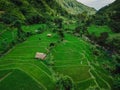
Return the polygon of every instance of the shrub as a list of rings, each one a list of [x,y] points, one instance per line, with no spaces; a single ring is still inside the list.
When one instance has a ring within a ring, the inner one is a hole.
[[[120,36],[114,36],[116,37],[109,38],[106,43],[108,45],[109,49],[118,53],[120,53],[120,44],[119,46],[120,42]]]
[[[120,77],[119,79],[120,75],[119,75],[115,77],[113,90],[119,90],[120,88]]]
[[[111,28],[113,32],[118,33],[120,32],[120,22],[117,22],[113,20],[113,21],[110,22],[109,25]]]
[[[59,90],[73,90],[74,86],[72,78],[68,76],[60,76],[56,83],[56,89]]]
[[[9,0],[16,5],[21,6],[23,4],[21,0]]]
[[[44,32],[44,28],[40,27],[37,29],[37,34],[40,34]]]
[[[17,20],[17,17],[9,13],[4,13],[2,16],[2,21],[6,24],[10,24],[16,20]]]
[[[59,27],[57,28],[62,28],[62,24],[63,20],[62,18],[55,18],[54,20],[55,24]]]
[[[64,33],[61,29],[59,30],[58,31],[58,35],[60,36],[60,40],[63,41],[63,40],[65,36],[64,37]]]
[[[45,22],[44,18],[42,17],[37,13],[34,12],[26,16],[26,22],[29,24],[41,23]]]

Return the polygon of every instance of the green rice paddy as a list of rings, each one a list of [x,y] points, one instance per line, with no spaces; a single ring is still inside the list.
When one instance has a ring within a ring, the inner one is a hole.
[[[65,38],[63,42],[59,43],[57,43],[55,47],[51,50],[50,55],[51,56],[44,61],[34,59],[36,52],[41,52],[46,53],[50,43],[55,42],[57,42],[59,39],[58,35],[49,31],[45,31],[43,34],[39,34],[31,36],[27,40],[22,43],[17,45],[2,57],[0,59],[0,90],[34,90],[55,90],[55,83],[56,79],[54,75],[56,73],[64,75],[69,75],[73,80],[74,81],[76,90],[85,90],[89,88],[96,88],[99,90],[105,89],[106,90],[111,90],[111,85],[112,79],[107,73],[101,74],[103,72],[102,69],[97,69],[92,63],[91,65],[91,60],[93,63],[95,57],[92,52],[92,48],[91,50],[92,45],[81,38],[76,37],[72,35],[65,33]],[[48,61],[51,60],[55,63],[52,66],[46,65],[46,61]],[[31,31],[33,31],[40,26],[35,25]],[[51,33],[53,37],[47,37],[47,33],[48,34]],[[25,30],[29,30],[28,26],[23,28],[28,28]],[[100,58],[103,59],[105,58]]]

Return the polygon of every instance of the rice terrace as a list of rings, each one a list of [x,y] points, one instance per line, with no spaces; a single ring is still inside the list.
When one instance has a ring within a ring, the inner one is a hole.
[[[84,5],[81,0],[35,0],[0,0],[0,62],[0,90],[119,90],[120,88],[120,33],[119,35],[120,29],[119,25],[120,23],[119,11],[120,9],[120,0],[114,0],[106,6],[102,7],[98,10],[93,8],[89,6]]]

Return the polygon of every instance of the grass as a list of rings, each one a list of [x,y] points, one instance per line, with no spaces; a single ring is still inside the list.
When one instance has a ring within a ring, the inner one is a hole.
[[[59,73],[65,75],[69,75],[67,76],[73,77],[71,78],[75,81],[73,82],[78,82],[84,80],[85,80],[91,77],[88,71],[89,69],[89,67],[87,66],[82,66],[78,65],[80,66],[74,66],[76,67],[72,66],[68,67],[70,66],[64,67],[55,67],[55,69],[54,70]]]
[[[35,79],[38,83],[42,83],[44,87],[48,88],[49,89],[53,89],[54,87],[54,82],[51,75],[51,72],[47,66],[41,62],[34,59],[35,53],[38,52],[42,52],[46,53],[46,48],[49,46],[50,42],[55,41],[54,38],[54,36],[52,40],[45,35],[50,32],[45,32],[45,33],[41,35],[41,34],[30,37],[28,40],[20,44],[19,44],[14,48],[12,50],[9,54],[4,57],[3,56],[0,60],[1,70],[2,68],[5,69],[9,69],[11,66],[11,70],[12,69],[16,68],[21,70],[28,74],[31,77]],[[41,40],[38,39],[41,38]]]
[[[86,47],[86,45],[88,46],[89,44],[85,42],[81,39],[79,39],[71,35],[66,34],[65,38],[66,42],[64,42],[58,45],[54,48],[52,52],[53,58],[53,59],[55,62],[54,70],[57,72],[61,73],[62,74],[71,76],[75,82],[80,81],[87,79],[91,77],[88,71],[89,71],[90,68],[89,67],[85,56],[87,55],[82,51],[86,51],[85,50],[90,48],[91,47]]]
[[[97,36],[101,36],[99,35],[103,32],[108,32],[110,36],[112,33],[113,35],[113,33],[109,27],[107,26],[103,26],[91,25],[88,29],[88,31],[91,35],[93,33]]]
[[[14,70],[11,75],[10,75],[1,82],[0,83],[0,89],[3,90],[34,90],[32,89],[37,90],[45,90],[41,87],[40,87],[38,83],[36,82],[26,74],[23,72],[19,70]]]
[[[31,86],[30,90],[32,90],[34,89],[32,87],[37,87],[33,90],[36,90],[40,89],[38,88],[40,87],[44,89],[53,90],[55,89],[55,77],[53,76],[53,72],[65,75],[69,75],[73,80],[76,84],[77,88],[77,90],[84,90],[88,88],[89,88],[89,86],[93,87],[97,87],[97,84],[102,88],[109,89],[108,85],[106,85],[106,82],[109,82],[109,80],[106,76],[107,74],[105,73],[104,75],[100,76],[98,74],[102,72],[99,68],[100,72],[97,72],[97,68],[93,65],[90,63],[93,62],[95,56],[92,54],[93,50],[91,49],[92,45],[81,38],[76,37],[72,35],[68,34],[65,33],[65,39],[63,42],[59,43],[54,47],[50,53],[51,54],[50,58],[47,58],[47,61],[52,60],[55,64],[52,66],[53,70],[52,72],[49,65],[49,67],[42,61],[34,59],[36,52],[40,52],[47,53],[47,47],[48,49],[50,43],[53,42],[57,42],[58,40],[59,39],[57,34],[56,33],[52,33],[49,31],[45,31],[44,33],[40,34],[34,35],[30,37],[25,41],[20,44],[16,45],[11,51],[4,56],[0,58],[0,70],[8,70],[15,69],[15,71],[1,82],[3,84],[0,87],[0,89],[3,88],[3,90],[6,90],[6,88],[2,86],[4,86],[10,87],[10,89],[11,90],[12,88],[10,85],[12,86],[14,82],[16,82],[19,84],[14,87],[13,86],[13,90],[18,89],[16,88],[21,88],[22,84],[24,89],[28,88],[29,89],[28,85],[24,86],[22,82],[24,81],[24,77],[27,78],[31,79],[35,82],[33,82],[33,86],[31,85],[31,81],[29,82],[25,82],[26,84],[30,83]],[[38,25],[33,25],[33,27],[31,26],[27,27],[23,26],[23,29],[24,27],[26,31],[32,31],[32,32],[40,26]],[[14,75],[14,77],[16,76],[15,80],[9,85],[7,85],[7,82],[10,82]],[[8,73],[4,71],[3,74],[1,72],[0,75],[2,77]],[[52,37],[47,37],[48,32],[52,34]],[[91,72],[89,71],[93,68],[95,68],[95,71]],[[21,80],[17,82],[16,80],[16,78],[20,78]],[[98,78],[98,80],[94,79],[93,78],[94,75],[94,78]],[[99,58],[101,59],[105,58],[103,57]],[[20,71],[16,71],[16,69],[18,70]],[[19,72],[19,76],[18,74]]]
[[[108,38],[110,39],[116,37],[118,37],[119,39],[120,35],[119,33],[114,33],[111,29],[111,28],[106,25],[102,26],[92,25],[88,28],[88,32],[91,34],[95,34],[97,36],[101,36],[99,35],[103,32],[108,32],[109,36]]]
[[[65,24],[63,25],[64,29],[73,30],[77,27],[77,23],[72,23],[74,24]]]
[[[95,84],[94,79],[91,78],[83,82],[80,82],[76,83],[76,86],[77,90],[85,90],[89,88],[90,87],[97,87],[95,86],[96,82]],[[92,90],[92,89],[91,88],[91,90]],[[94,89],[93,88],[93,90],[94,90]]]
[[[100,87],[105,89],[109,89],[107,88],[111,89],[109,87],[108,85],[110,85],[102,78],[100,78],[102,77],[98,75],[96,71],[92,70],[91,71],[97,82],[99,86]]]
[[[0,51],[4,50],[5,47],[2,45],[2,42],[5,42],[7,45],[11,43],[11,42],[16,40],[17,34],[17,30],[15,29],[10,29],[6,30],[3,30],[5,31],[1,34],[0,35]],[[36,33],[35,32],[35,30],[39,30],[37,29],[42,28],[45,30],[49,29],[48,28],[46,24],[34,24],[36,25],[22,26],[23,31],[28,32]]]
[[[9,43],[10,42],[16,38],[16,30],[7,30],[1,34],[0,37],[0,42],[3,40],[5,40]]]
[[[10,72],[13,70],[0,70],[0,79]]]
[[[32,32],[34,33],[36,29],[37,31],[39,28],[46,29],[47,29],[47,25],[45,24],[36,24],[32,25],[22,26],[22,29],[27,32],[27,31]]]

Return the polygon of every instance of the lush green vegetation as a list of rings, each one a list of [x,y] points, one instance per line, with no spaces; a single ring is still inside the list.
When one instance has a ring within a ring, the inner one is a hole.
[[[2,70],[11,69],[17,69],[21,70],[27,74],[32,78],[39,84],[42,86],[40,87],[46,88],[50,90],[53,88],[55,88],[54,85],[57,77],[56,76],[58,74],[68,75],[72,78],[74,82],[81,82],[88,79],[92,78],[93,76],[97,78],[97,77],[93,75],[91,74],[93,73],[89,72],[92,68],[90,61],[92,61],[94,57],[94,56],[91,49],[92,45],[79,38],[76,37],[68,34],[65,34],[64,40],[60,43],[57,44],[57,46],[55,46],[49,54],[48,57],[45,62],[39,61],[35,59],[34,58],[36,52],[42,52],[47,53],[47,50],[46,50],[51,42],[58,43],[56,42],[60,39],[59,38],[57,35],[57,33],[52,33],[48,31],[42,34],[34,35],[27,39],[28,40],[20,44],[16,45],[16,47],[11,50],[8,54],[0,59],[0,67]],[[92,85],[97,87],[96,83],[96,79],[93,80],[94,84]],[[52,34],[52,37],[47,37],[48,32]],[[46,64],[48,64],[51,68],[50,70]],[[84,88],[84,86],[79,86],[79,88]],[[51,74],[56,73],[56,75],[54,76]],[[108,74],[104,75],[107,77]],[[103,83],[102,80],[100,84]],[[98,87],[101,88],[102,86]],[[50,63],[53,62],[52,64]],[[92,87],[91,84],[90,86]],[[77,88],[76,85],[75,87]],[[52,72],[51,70],[52,68]],[[26,88],[25,86],[24,88]],[[107,86],[106,88],[108,88]]]
[[[21,89],[30,90],[87,90],[119,90],[120,84],[119,86],[120,79],[119,81],[120,65],[120,47],[119,42],[120,44],[119,23],[119,1],[117,0],[113,3],[97,12],[97,14],[91,16],[95,11],[95,10],[86,6],[75,1],[69,0],[50,0],[52,1],[46,0],[22,0],[24,1],[16,0],[1,0],[0,3],[1,4],[0,9],[0,70],[0,90],[17,90]],[[40,52],[46,54],[45,60],[35,58],[36,52]]]
[[[119,59],[120,61],[120,44],[119,46],[120,42],[120,16],[119,18],[120,12],[119,13],[120,5],[120,1],[118,0],[114,0],[116,1],[111,4],[99,10],[96,15],[92,17],[92,23],[95,24],[95,29],[92,24],[89,29],[88,29],[91,34],[91,32],[94,34],[88,35],[91,39],[92,40],[96,43],[102,46],[102,48],[103,46],[106,52],[107,50],[107,52],[112,59],[110,61],[102,61],[103,64],[108,71],[111,72],[111,73],[114,78],[114,83],[112,84],[113,86],[113,90],[116,89],[114,90],[119,90],[120,86],[119,85],[120,71],[119,73],[120,64]],[[108,29],[104,27],[105,25],[109,28]],[[101,36],[96,36],[99,34]],[[97,24],[97,29],[96,27]],[[107,60],[107,58],[105,59]]]
[[[12,73],[9,69],[9,73],[6,74],[2,77],[0,77],[5,79],[1,81],[0,86],[1,90],[7,90],[5,89],[12,90],[22,89],[29,90],[34,90],[32,89],[38,90],[42,90],[42,86],[41,88],[40,85],[37,83],[31,78],[26,74],[23,72],[19,70],[12,70]],[[0,72],[4,72],[4,70],[0,71]],[[9,75],[6,77],[4,76]]]
[[[107,26],[102,26],[92,25],[88,28],[88,32],[91,34],[93,34],[97,36],[100,36],[101,33],[105,32],[109,33],[109,35],[113,34],[113,33],[110,28],[106,25]]]
[[[68,11],[68,13],[76,15],[77,14],[81,13],[85,11],[89,13],[87,14],[91,14],[89,15],[94,14],[95,14],[96,10],[93,8],[91,8],[82,4],[83,3],[78,2],[75,0],[55,0],[64,8],[65,8],[66,11]]]

